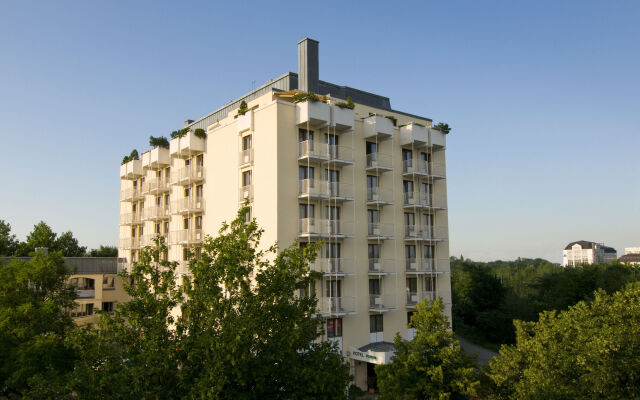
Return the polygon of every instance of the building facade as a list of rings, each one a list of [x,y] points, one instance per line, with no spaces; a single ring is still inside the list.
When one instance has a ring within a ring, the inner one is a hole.
[[[141,247],[152,244],[153,236],[163,235],[169,245],[169,260],[180,262],[179,273],[188,274],[187,259],[190,251],[197,255],[205,235],[215,235],[223,222],[232,220],[245,200],[249,201],[251,215],[265,231],[261,242],[267,246],[276,241],[282,246],[322,241],[323,246],[312,268],[323,273],[315,288],[320,316],[326,319],[324,339],[336,342],[351,364],[356,383],[363,388],[373,385],[373,364],[389,362],[395,334],[411,340],[414,332],[406,325],[415,305],[423,299],[443,298],[447,316],[451,318],[451,303],[446,176],[446,134],[432,128],[431,119],[391,109],[389,98],[318,80],[318,43],[309,38],[299,42],[299,74],[288,73],[196,121],[186,121],[184,126],[190,130],[184,137],[171,140],[169,148],[156,148],[121,166],[121,203],[119,256],[130,262],[138,259]],[[322,101],[293,102],[293,94],[299,91],[318,93]],[[248,104],[248,111],[242,115],[237,112],[242,100]],[[356,105],[352,110],[343,103],[350,97]],[[206,130],[206,139],[195,135],[198,128]]]
[[[621,263],[623,263],[633,265],[640,265],[640,247],[628,247],[630,248],[625,248],[625,254],[618,259]]]
[[[582,240],[580,241],[572,242],[567,245],[563,251],[563,267],[571,266],[572,267],[585,264],[590,264],[609,263],[617,259],[617,253],[615,249],[598,243]]]

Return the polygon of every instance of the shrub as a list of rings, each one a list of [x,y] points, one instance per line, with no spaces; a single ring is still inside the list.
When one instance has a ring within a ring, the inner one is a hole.
[[[343,108],[354,109],[355,105],[350,96],[348,96],[347,101],[348,102],[340,102],[336,103],[336,106]]]
[[[153,148],[161,147],[162,148],[169,148],[169,142],[166,137],[162,136],[158,137],[150,136],[149,141],[149,145]]]
[[[122,165],[123,165],[133,160],[139,160],[139,155],[136,149],[133,149],[129,155],[124,156],[122,161],[121,164]]]
[[[243,99],[238,110],[238,116],[240,116],[245,115],[248,110],[249,110],[247,104]]]
[[[185,137],[187,133],[189,130],[186,128],[183,129],[171,132],[170,136],[171,138],[172,139]]]
[[[386,116],[386,118],[390,119],[392,122],[395,127],[397,124],[397,118],[396,118],[393,116]]]
[[[320,98],[315,94],[311,92],[297,92],[293,97],[293,101],[296,103],[307,101],[316,102],[320,101]]]
[[[206,131],[205,130],[201,128],[198,128],[193,131],[195,132],[193,132],[196,137],[201,138],[203,139],[207,137]]]
[[[441,122],[432,127],[432,128],[440,131],[446,134],[448,134],[451,130],[451,129],[448,124]]]

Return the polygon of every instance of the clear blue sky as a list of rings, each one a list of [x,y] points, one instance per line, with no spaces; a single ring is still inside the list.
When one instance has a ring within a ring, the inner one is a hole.
[[[59,232],[71,229],[84,245],[117,244],[119,161],[130,149],[146,150],[149,135],[166,135],[188,118],[196,119],[272,78],[297,69],[296,42],[306,35],[320,41],[320,79],[390,96],[393,108],[448,122],[453,128],[447,148],[451,253],[480,260],[544,257],[559,263],[563,246],[570,241],[581,239],[603,242],[619,249],[640,243],[640,1],[423,2],[315,2],[313,6],[306,2],[175,2],[21,1],[7,0],[0,2],[0,131],[2,180],[0,200],[0,219],[8,220],[21,240],[41,218]]]

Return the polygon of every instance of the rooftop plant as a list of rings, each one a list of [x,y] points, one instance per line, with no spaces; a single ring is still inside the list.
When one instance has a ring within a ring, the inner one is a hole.
[[[341,108],[343,108],[354,109],[355,105],[355,104],[351,98],[349,95],[346,102],[337,102],[336,105],[337,106]]]
[[[201,128],[198,128],[193,131],[195,132],[193,132],[196,137],[204,139],[207,137],[206,131],[205,130]]]
[[[306,101],[317,102],[322,100],[315,94],[311,92],[297,92],[293,97],[293,101],[297,103]]]
[[[157,147],[165,148],[169,148],[169,142],[167,138],[163,136],[158,137],[150,136],[149,141],[149,145],[153,148],[159,148]]]
[[[137,150],[135,149],[133,149],[130,154],[123,157],[123,159],[121,163],[121,165],[123,165],[133,160],[139,160],[139,155]]]
[[[190,130],[187,128],[182,128],[184,129],[173,131],[170,135],[171,139],[180,138],[184,137],[187,133]]]
[[[242,100],[242,101],[240,104],[238,111],[238,116],[240,116],[245,115],[249,110],[246,101]]]
[[[446,134],[448,134],[451,130],[451,129],[447,123],[443,123],[441,122],[432,127],[432,128],[440,131]]]

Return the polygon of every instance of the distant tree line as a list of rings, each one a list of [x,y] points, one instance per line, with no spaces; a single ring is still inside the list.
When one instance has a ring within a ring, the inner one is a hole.
[[[581,301],[592,300],[597,289],[610,294],[622,289],[627,283],[640,280],[640,271],[635,268],[615,262],[610,264],[588,265],[565,268],[542,259],[521,259],[514,261],[475,262],[451,257],[452,281],[453,319],[454,330],[460,335],[478,343],[487,345],[495,349],[501,344],[514,344],[516,339],[516,331],[513,321],[537,321],[541,312],[555,310],[560,311],[565,310]]]
[[[26,241],[19,241],[14,234],[11,233],[11,227],[9,223],[0,219],[0,256],[11,256],[24,257],[33,255],[35,249],[43,247],[52,252],[59,251],[65,257],[117,257],[117,247],[101,245],[98,249],[92,249],[87,252],[87,246],[81,246],[71,231],[67,231],[60,234],[56,234],[49,225],[42,221],[35,225],[31,233],[27,235]]]

